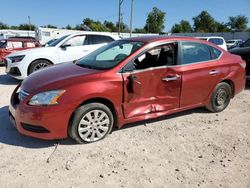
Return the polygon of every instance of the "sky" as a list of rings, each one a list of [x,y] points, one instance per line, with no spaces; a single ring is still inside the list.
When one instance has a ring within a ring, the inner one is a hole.
[[[31,19],[31,23],[37,26],[47,25],[50,24],[59,27],[64,27],[69,24],[72,26],[82,23],[83,19],[88,17],[92,19],[101,21],[108,20],[108,21],[117,22],[118,18],[118,0],[39,0],[1,0],[0,21],[9,25],[18,25],[22,23],[28,23],[28,15]],[[188,21],[193,24],[192,18],[204,10],[208,11],[218,22],[228,22],[228,16],[244,15],[250,20],[250,0],[134,0],[133,28],[140,28],[144,27],[147,17],[147,13],[151,11],[153,7],[156,7],[165,12],[166,12],[165,23],[165,32],[169,31],[174,24],[179,22],[183,19]],[[122,4],[123,22],[129,26],[131,0],[124,0]],[[250,28],[250,23],[248,25]]]

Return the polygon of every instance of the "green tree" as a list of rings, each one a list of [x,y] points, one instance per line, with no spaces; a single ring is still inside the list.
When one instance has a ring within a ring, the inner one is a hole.
[[[72,27],[68,24],[65,28],[69,30],[72,30]]]
[[[248,18],[246,16],[242,15],[237,15],[239,16],[230,16],[229,19],[228,25],[232,31],[245,31],[247,30]]]
[[[83,30],[83,28],[81,24],[78,24],[72,29],[77,30]]]
[[[185,20],[181,20],[180,24],[182,29],[183,34],[184,33],[188,33],[192,32],[192,28],[189,22]]]
[[[31,24],[32,25],[26,24],[20,24],[18,27],[18,29],[23,30],[33,30],[34,32],[35,28],[35,25]]]
[[[0,29],[9,29],[9,26],[7,24],[0,22]]]
[[[85,26],[89,27],[92,31],[110,31],[109,28],[108,28],[100,22],[99,21],[95,21],[89,18],[85,18],[83,21],[83,27]]]
[[[217,32],[229,32],[230,30],[227,25],[228,24],[226,24],[222,22],[221,23],[216,21],[215,24],[216,24]]]
[[[172,27],[171,32],[174,33],[188,33],[192,32],[192,28],[189,22],[185,20],[181,20],[179,24],[176,24]]]
[[[158,33],[162,32],[164,28],[164,24],[165,18],[166,13],[162,11],[156,7],[153,7],[152,11],[149,13],[146,21],[146,26],[145,24],[144,29],[151,33]]]
[[[143,28],[135,28],[133,32],[136,33],[146,33],[147,31]]]
[[[198,16],[194,17],[193,16],[194,26],[194,31],[197,32],[215,32],[217,31],[217,27],[216,22],[212,16],[206,11],[202,11]]]
[[[105,20],[103,24],[103,25],[107,28],[112,32],[118,31],[117,30],[115,24],[112,22]]]
[[[182,28],[180,24],[176,24],[171,28],[171,32],[174,33],[182,33]]]
[[[51,28],[55,28],[56,29],[58,27],[50,24],[49,24],[44,27]]]

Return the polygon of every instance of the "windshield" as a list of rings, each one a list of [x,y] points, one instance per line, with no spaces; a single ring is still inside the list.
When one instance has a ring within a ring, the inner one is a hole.
[[[138,42],[122,40],[118,40],[102,47],[86,56],[78,61],[77,62],[76,64],[80,66],[93,69],[104,70],[112,68],[117,65],[123,60],[131,54],[138,49],[143,46],[144,42]]]
[[[47,46],[51,47],[54,47],[62,41],[70,35],[66,35],[64,36],[63,36],[60,38],[54,41]]]

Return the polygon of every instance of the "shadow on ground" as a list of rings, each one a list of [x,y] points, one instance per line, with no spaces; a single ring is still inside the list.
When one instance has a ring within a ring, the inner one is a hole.
[[[27,148],[42,148],[54,146],[55,144],[70,145],[75,144],[71,139],[59,140],[50,141],[42,140],[30,137],[25,136],[20,134],[16,129],[11,123],[9,120],[8,113],[8,106],[3,106],[5,107],[0,108],[0,143],[7,144],[5,145],[10,145],[19,146]]]
[[[70,139],[58,140],[48,141],[34,138],[21,135],[11,123],[8,116],[8,106],[3,106],[5,107],[0,108],[0,143],[28,148],[40,148],[51,147],[55,145],[55,144],[66,145],[74,145],[75,143],[74,141]],[[138,126],[142,126],[142,125],[146,126],[146,124],[170,119],[175,118],[179,116],[189,115],[195,113],[208,113],[208,111],[202,108],[198,108],[196,109],[190,110],[171,115],[165,116],[151,120],[142,121],[125,125],[120,129],[115,128],[113,131],[122,131],[123,129],[132,128]]]
[[[210,113],[209,111],[204,108],[196,108],[194,109],[193,109],[177,113],[169,115],[163,116],[158,118],[147,120],[137,122],[124,125],[121,129],[116,128],[112,131],[117,131],[125,129],[134,127],[143,125],[145,126],[149,126],[146,124],[153,123],[160,121],[172,119],[180,116],[190,115],[194,113]]]
[[[0,75],[0,84],[5,85],[16,85],[20,83],[22,81],[18,80],[17,80],[5,74],[1,74],[3,75]]]

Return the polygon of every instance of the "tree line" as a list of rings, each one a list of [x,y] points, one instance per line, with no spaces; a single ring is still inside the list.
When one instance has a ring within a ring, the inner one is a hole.
[[[250,30],[247,26],[248,22],[248,18],[244,15],[230,16],[228,18],[228,23],[220,22],[216,21],[207,11],[202,11],[200,14],[192,18],[193,22],[193,26],[191,26],[190,22],[186,20],[182,20],[178,23],[173,25],[171,29],[172,34],[173,33],[201,32],[225,32],[246,31],[250,31]],[[136,28],[132,31],[135,33],[162,33],[165,27],[164,25],[165,21],[166,12],[162,11],[156,7],[153,7],[151,11],[147,15],[146,21],[143,28]],[[99,21],[94,20],[90,18],[85,18],[82,23],[74,26],[68,25],[61,29],[78,30],[89,30],[93,31],[114,32],[118,32],[119,22],[114,23],[110,21],[106,20],[103,23]],[[31,30],[35,30],[36,25],[30,24],[32,25],[26,24],[21,24],[17,26],[10,26],[0,21],[0,29],[8,29]],[[121,32],[129,32],[129,27],[124,23],[120,23],[121,27]],[[54,28],[58,28],[58,27],[50,24],[41,27]]]

